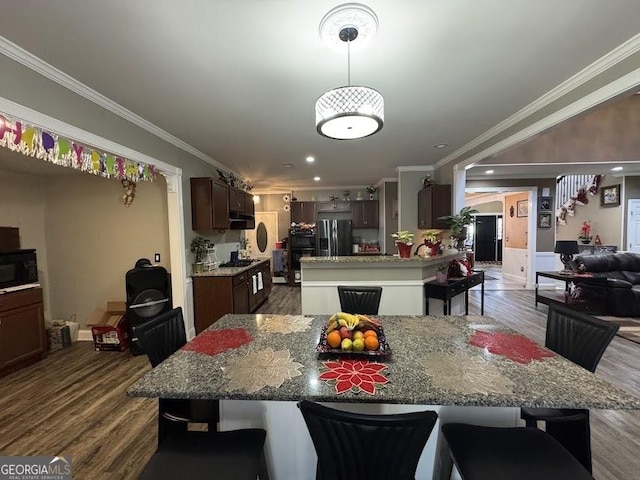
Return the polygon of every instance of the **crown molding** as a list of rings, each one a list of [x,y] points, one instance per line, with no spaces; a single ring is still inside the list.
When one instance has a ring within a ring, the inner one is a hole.
[[[397,183],[398,182],[398,178],[396,177],[382,177],[377,183],[378,185],[382,185],[384,183],[389,182],[393,182]]]
[[[82,83],[2,36],[0,36],[0,52],[13,60],[97,105],[134,124],[157,137],[217,168],[230,172],[228,167],[166,131]],[[237,178],[244,178],[234,171]]]
[[[400,166],[396,167],[396,171],[399,172],[420,172],[424,171],[433,172],[435,169],[433,165],[421,165],[417,166]]]
[[[554,88],[511,116],[496,125],[471,141],[435,163],[434,167],[439,168],[457,159],[461,156],[516,124],[602,73],[640,50],[640,33],[617,47],[605,55]]]

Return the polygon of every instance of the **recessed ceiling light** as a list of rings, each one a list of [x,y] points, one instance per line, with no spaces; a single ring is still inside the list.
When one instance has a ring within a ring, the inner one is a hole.
[[[293,166],[293,164],[289,163],[283,163],[281,164],[283,168],[292,168]]]
[[[313,156],[309,156],[306,158],[306,162],[311,163],[312,163],[316,160],[315,159]]]
[[[489,174],[493,174],[494,172],[494,170],[488,170],[484,173]]]
[[[439,149],[445,148],[449,145],[445,143],[441,143],[439,144],[434,145],[434,148]]]
[[[611,168],[611,171],[619,171],[623,170],[623,167],[622,166],[619,166]]]
[[[319,181],[322,179],[318,176],[315,176],[314,179],[314,181],[318,182]]]

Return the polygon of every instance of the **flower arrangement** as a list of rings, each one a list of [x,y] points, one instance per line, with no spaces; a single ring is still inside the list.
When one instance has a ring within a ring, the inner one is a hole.
[[[431,245],[439,244],[441,241],[440,235],[442,234],[442,230],[436,229],[430,229],[422,231],[422,236],[425,240],[425,244],[428,246],[433,246]]]
[[[379,188],[375,185],[371,185],[365,188],[369,194],[371,194],[375,193],[378,189]]]
[[[244,238],[239,239],[240,249],[245,250],[247,249],[249,242],[249,240],[248,239],[243,237]]]
[[[592,227],[590,221],[586,221],[582,224],[578,238],[582,243],[590,243],[592,239],[591,230]]]
[[[414,234],[412,232],[408,231],[399,231],[391,234],[391,238],[392,236],[396,241],[396,243],[414,244],[413,243]]]

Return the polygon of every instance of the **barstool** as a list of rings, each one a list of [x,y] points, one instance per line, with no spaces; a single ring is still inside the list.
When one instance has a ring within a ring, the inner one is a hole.
[[[382,291],[382,287],[346,286],[338,286],[338,293],[341,307],[341,311],[348,313],[368,315],[368,314],[377,315],[381,298]]]

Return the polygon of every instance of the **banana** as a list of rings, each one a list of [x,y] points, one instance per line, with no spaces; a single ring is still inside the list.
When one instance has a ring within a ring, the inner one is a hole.
[[[330,319],[327,326],[326,333],[329,333],[334,330],[337,329],[338,325],[337,320],[332,320]]]
[[[346,327],[348,326],[348,321],[343,318],[339,318],[338,320],[338,324],[341,326]]]
[[[337,312],[336,314],[332,315],[329,320],[329,323],[336,321],[337,321],[338,316]]]

